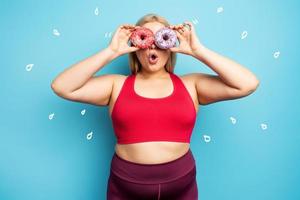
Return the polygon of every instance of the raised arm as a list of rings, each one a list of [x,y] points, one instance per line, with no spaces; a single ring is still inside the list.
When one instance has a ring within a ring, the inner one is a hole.
[[[198,99],[200,104],[205,105],[215,102],[225,100],[235,99],[247,96],[254,92],[257,88],[259,84],[259,81],[255,75],[249,70],[243,66],[236,62],[209,49],[203,46],[195,53],[195,57],[199,60],[204,63],[217,73],[219,75],[212,75],[200,73],[194,73],[190,74],[190,75],[194,81],[196,89],[198,95]]]
[[[119,75],[115,74],[110,74],[98,76],[93,76],[97,71],[103,68],[103,67],[114,59],[126,53],[132,52],[137,50],[138,48],[129,46],[128,41],[131,33],[134,29],[134,26],[128,24],[119,26],[114,35],[109,45],[104,49],[99,52],[77,63],[66,69],[61,73],[52,81],[51,86],[52,90],[59,96],[69,100],[83,102],[98,105],[108,105],[110,98],[112,90],[115,77]]]
[[[201,73],[194,73],[186,75],[189,79],[193,81],[196,91],[197,91],[199,104],[204,105],[219,101],[240,98],[248,95],[255,91],[259,84],[259,80],[250,70],[236,62],[207,48],[202,44],[200,42],[196,34],[193,24],[190,22],[185,22],[186,26],[181,24],[170,27],[175,30],[180,42],[178,47],[171,48],[171,51],[187,54],[192,56],[204,63],[214,71],[218,75],[212,75]]]

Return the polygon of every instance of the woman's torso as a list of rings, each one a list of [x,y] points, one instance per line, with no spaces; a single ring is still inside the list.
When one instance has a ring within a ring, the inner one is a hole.
[[[127,144],[116,144],[115,148],[115,152],[122,158],[129,161],[137,163],[150,164],[156,164],[166,162],[177,159],[186,153],[190,147],[189,143],[178,142],[160,141],[150,141],[152,142],[147,142]],[[146,97],[155,98],[159,98],[167,96],[171,94],[173,89],[173,84],[169,77],[165,79],[163,83],[155,84],[151,83],[151,89],[146,87],[147,83],[137,78],[134,85],[134,90],[138,95]],[[115,82],[113,89],[112,95],[109,104],[109,115],[111,116],[112,111],[113,107],[122,87],[127,76],[123,75],[119,75]],[[191,80],[186,76],[181,76],[177,75],[182,81],[189,93],[193,100],[196,112],[198,112],[198,107],[199,107],[197,95],[195,88]],[[155,95],[155,91],[160,91],[161,93],[159,96]],[[166,86],[168,87],[162,87],[162,84]]]

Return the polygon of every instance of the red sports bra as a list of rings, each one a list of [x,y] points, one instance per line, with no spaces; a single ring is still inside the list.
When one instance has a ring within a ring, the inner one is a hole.
[[[193,101],[189,93],[185,87],[181,79],[175,74],[171,72],[170,75],[174,88],[172,94],[168,96],[160,98],[150,98],[141,96],[134,91],[134,84],[136,75],[132,74],[126,77],[118,97],[114,104],[111,116],[114,131],[117,139],[117,143],[124,144],[154,141],[166,141],[185,142],[190,143],[190,139],[196,120],[196,112]]]

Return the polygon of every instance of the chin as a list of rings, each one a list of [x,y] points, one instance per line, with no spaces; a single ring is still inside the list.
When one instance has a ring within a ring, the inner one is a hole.
[[[153,66],[150,67],[150,70],[154,72],[154,71],[158,71],[162,69],[158,66],[153,65]]]
[[[164,66],[161,67],[160,65],[156,64],[152,65],[148,65],[144,67],[143,65],[143,68],[144,70],[154,72],[161,70],[163,67]]]

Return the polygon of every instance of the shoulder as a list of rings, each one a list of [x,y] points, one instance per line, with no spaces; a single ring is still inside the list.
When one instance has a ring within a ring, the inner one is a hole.
[[[196,73],[191,73],[180,75],[176,75],[178,76],[182,79],[189,81],[193,81],[197,78],[205,77],[206,74],[202,73],[198,73],[198,72]]]
[[[119,84],[125,81],[126,78],[130,76],[130,73],[129,75],[117,74],[113,74],[114,76],[113,75],[114,82],[115,84]]]
[[[190,73],[178,76],[184,81],[195,86],[195,87],[201,83],[205,82],[205,81],[215,77],[217,76],[203,73],[196,72],[198,73]]]
[[[103,74],[98,76],[94,75],[93,78],[100,79],[108,79],[112,81],[114,81],[118,79],[123,76],[125,75],[117,74]]]
[[[191,93],[194,93],[195,91],[195,74],[197,73],[187,73],[189,74],[177,75],[176,73],[176,75],[183,83],[188,90],[190,90]]]
[[[126,79],[130,76],[131,76],[131,74],[127,75],[119,74],[113,74],[113,90],[119,90],[125,82]]]
[[[212,75],[203,73],[196,72],[194,73],[190,73],[181,75],[177,75],[185,84],[186,85],[197,90],[198,91],[199,86],[209,85],[211,79],[216,77],[214,76],[216,75]]]
[[[93,80],[94,78],[97,82],[101,83],[105,82],[113,84],[112,85],[112,87],[118,86],[120,84],[128,77],[127,75],[117,74],[102,74],[104,75],[94,76],[93,75]]]
[[[197,77],[202,73],[187,73],[189,74],[178,75],[176,74],[181,80],[187,84],[191,84],[194,85],[195,83],[196,76]]]

